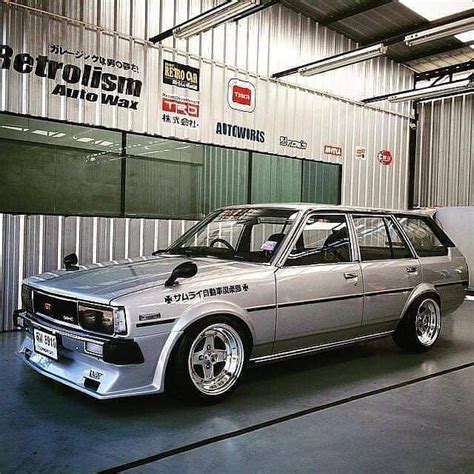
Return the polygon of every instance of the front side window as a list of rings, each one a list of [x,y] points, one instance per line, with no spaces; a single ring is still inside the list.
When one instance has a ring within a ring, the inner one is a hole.
[[[286,261],[285,265],[290,266],[345,262],[351,261],[351,252],[349,236],[347,224],[345,216],[330,216],[314,215],[309,217],[303,229],[291,251]]]
[[[355,216],[354,223],[360,252],[361,260],[363,261],[380,260],[406,258],[412,258],[410,250],[391,219],[387,217]]]
[[[417,253],[420,257],[437,256],[443,256],[448,254],[448,247],[453,245],[452,244],[449,239],[436,225],[431,219],[422,217],[409,217],[403,216],[398,218],[398,220],[411,242]]]
[[[265,263],[270,261],[274,256],[293,225],[298,214],[295,210],[264,208],[232,208],[222,210],[194,227],[166,251],[171,254],[183,254],[191,256],[207,256],[219,258]]]

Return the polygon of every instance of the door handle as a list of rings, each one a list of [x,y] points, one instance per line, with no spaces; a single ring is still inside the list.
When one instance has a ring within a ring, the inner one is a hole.
[[[418,269],[417,267],[413,266],[406,268],[406,272],[410,274],[417,273]]]
[[[357,279],[358,277],[358,273],[344,273],[344,278],[347,280],[353,279]]]

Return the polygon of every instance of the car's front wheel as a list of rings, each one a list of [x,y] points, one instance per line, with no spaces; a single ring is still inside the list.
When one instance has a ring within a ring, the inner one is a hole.
[[[194,401],[212,402],[217,401],[225,397],[235,389],[241,377],[246,361],[247,354],[243,335],[240,327],[233,319],[226,316],[216,316],[197,322],[184,333],[173,352],[171,362],[167,372],[168,386],[179,397]]]
[[[436,342],[440,333],[441,327],[441,309],[437,300],[430,295],[418,299],[409,309],[403,319],[399,324],[393,336],[395,343],[403,349],[418,352],[423,352],[429,350]]]

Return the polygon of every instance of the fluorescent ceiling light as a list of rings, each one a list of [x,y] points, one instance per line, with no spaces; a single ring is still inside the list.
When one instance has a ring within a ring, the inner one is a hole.
[[[92,141],[94,141],[94,139],[92,138],[87,137],[83,137],[79,138],[74,137],[72,138],[79,142],[88,143]]]
[[[463,42],[473,42],[474,40],[474,29],[463,33],[457,34],[454,36],[458,39]]]
[[[473,4],[472,0],[400,0],[400,2],[418,14],[431,21],[455,14],[473,8]]]
[[[467,32],[474,27],[474,17],[473,17],[460,20],[444,25],[425,30],[406,36],[404,40],[408,46],[413,46],[422,44],[459,33]]]
[[[464,80],[438,86],[429,87],[393,95],[387,99],[391,102],[395,103],[413,100],[421,100],[453,94],[460,92],[467,92],[474,89],[474,79],[470,78]]]
[[[223,4],[173,29],[173,36],[178,39],[185,39],[204,32],[220,24],[233,19],[235,17],[251,9],[260,4],[260,0],[232,0],[226,2]]]
[[[27,128],[18,127],[16,126],[3,125],[0,127],[7,129],[15,131],[22,131],[22,132],[30,130]]]
[[[339,68],[384,55],[387,51],[387,47],[382,43],[370,47],[362,48],[318,61],[308,66],[301,67],[298,71],[302,76],[310,76],[332,70]]]

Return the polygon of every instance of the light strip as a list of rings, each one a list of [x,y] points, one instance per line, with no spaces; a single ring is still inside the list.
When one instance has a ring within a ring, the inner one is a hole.
[[[332,70],[339,68],[384,55],[387,51],[387,47],[382,43],[365,48],[361,48],[347,53],[342,54],[318,61],[314,63],[300,68],[298,71],[302,76],[310,76]]]
[[[260,0],[232,0],[221,5],[200,16],[185,23],[173,29],[173,36],[178,39],[186,39],[190,37],[204,32],[220,24],[230,20],[260,5]]]
[[[474,26],[474,17],[470,17],[447,24],[422,31],[406,36],[404,40],[407,46],[415,46],[456,34],[465,32],[471,30]]]
[[[388,98],[389,102],[395,103],[413,100],[420,100],[452,94],[460,92],[467,92],[470,90],[474,90],[474,79],[469,78],[464,80],[438,86],[424,88],[412,91],[396,94]]]

